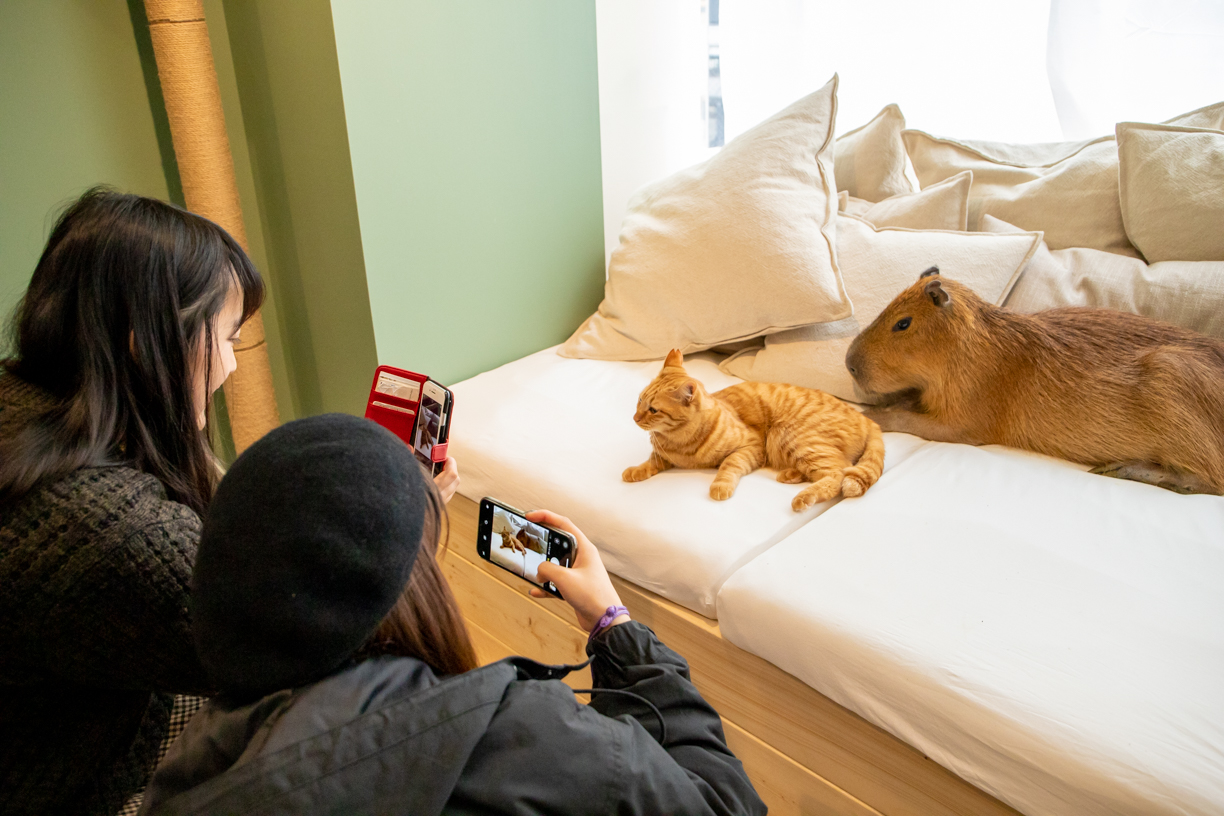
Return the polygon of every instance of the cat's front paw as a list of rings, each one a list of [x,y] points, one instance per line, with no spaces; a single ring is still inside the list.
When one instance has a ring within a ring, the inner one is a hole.
[[[631,483],[636,482],[643,481],[655,475],[657,471],[647,464],[627,468],[623,471],[622,476],[623,481]]]
[[[724,501],[730,498],[735,492],[735,485],[724,482],[716,481],[711,484],[709,492],[710,497],[716,501]]]

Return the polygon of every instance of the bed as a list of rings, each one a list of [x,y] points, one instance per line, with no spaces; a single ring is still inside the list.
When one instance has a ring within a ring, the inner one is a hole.
[[[880,814],[1218,813],[1224,810],[1224,659],[1224,596],[1214,590],[1224,572],[1224,497],[1178,495],[1085,473],[1083,467],[1019,451],[931,443],[902,434],[886,434],[886,473],[862,499],[830,502],[797,515],[788,508],[794,489],[764,470],[746,478],[731,501],[715,504],[705,494],[713,471],[670,471],[638,485],[620,482],[621,469],[646,459],[650,443],[630,418],[638,394],[660,364],[567,360],[549,349],[458,384],[452,450],[461,463],[463,486],[452,504],[452,549],[444,564],[484,661],[515,653],[553,662],[580,662],[585,639],[562,604],[527,597],[521,580],[475,556],[476,501],[488,494],[524,509],[547,507],[572,517],[597,542],[630,610],[691,661],[694,681],[723,716],[729,740],[774,812]],[[736,381],[717,370],[717,354],[692,357],[689,370],[713,389]],[[576,688],[590,682],[586,672],[571,679]]]
[[[661,364],[566,359],[547,349],[454,386],[456,411],[450,451],[462,464],[462,494],[477,501],[486,494],[524,510],[546,507],[571,517],[598,543],[609,570],[633,583],[707,617],[716,618],[715,601],[719,587],[738,568],[832,506],[829,501],[795,514],[789,503],[801,487],[776,483],[774,471],[762,470],[743,479],[734,497],[724,503],[711,502],[707,492],[713,471],[667,471],[644,483],[628,484],[620,479],[624,468],[644,462],[651,452],[648,436],[631,421],[639,392],[658,374]],[[717,370],[720,356],[708,353],[689,358],[686,368],[712,391],[740,381]],[[925,443],[906,434],[886,435],[886,471]]]
[[[898,466],[889,487],[839,505],[739,570],[719,591],[721,632],[729,641],[765,658],[1027,814],[1216,814],[1224,812],[1224,598],[1224,497],[1178,495],[1149,486],[1094,476],[1069,463],[1011,449],[930,443]]]
[[[713,471],[669,471],[641,484],[625,484],[619,477],[624,467],[644,461],[649,452],[649,439],[631,420],[638,393],[657,373],[660,363],[628,363],[565,359],[548,349],[453,386],[456,410],[450,449],[461,463],[462,493],[451,502],[451,546],[444,565],[483,661],[519,654],[559,664],[583,661],[585,638],[562,603],[530,599],[520,578],[475,556],[477,501],[486,494],[523,509],[547,507],[570,516],[598,545],[634,617],[645,622],[690,660],[695,682],[723,716],[728,737],[773,812],[868,814],[1005,814],[1013,811],[779,668],[723,639],[716,619],[718,589],[735,571],[836,504],[830,501],[797,515],[789,507],[797,486],[778,484],[769,470],[746,477],[732,500],[715,504],[706,493]],[[718,371],[719,354],[693,355],[685,365],[712,390],[739,381]],[[908,435],[888,433],[886,471],[879,484],[887,484],[892,470],[927,443]],[[570,676],[573,687],[589,686],[589,670]]]

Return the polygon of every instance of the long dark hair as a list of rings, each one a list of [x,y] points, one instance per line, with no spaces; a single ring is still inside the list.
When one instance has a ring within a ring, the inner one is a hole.
[[[440,674],[458,674],[477,667],[478,661],[461,613],[438,559],[444,556],[449,538],[449,522],[443,501],[431,479],[427,479],[430,501],[420,548],[408,582],[395,605],[355,657],[360,659],[377,655],[396,655],[420,659]]]
[[[207,387],[216,318],[235,286],[243,293],[243,322],[257,311],[264,297],[263,281],[244,251],[226,231],[207,219],[158,200],[95,187],[70,206],[57,221],[15,317],[13,329],[17,355],[3,364],[11,374],[50,393],[56,404],[0,445],[0,500],[12,498],[88,465],[128,464],[161,480],[170,498],[203,513],[215,487],[217,473],[206,430],[200,431],[192,378],[198,360],[203,359]]]

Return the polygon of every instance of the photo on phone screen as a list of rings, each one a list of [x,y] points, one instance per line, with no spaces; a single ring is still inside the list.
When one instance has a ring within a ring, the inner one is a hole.
[[[431,456],[433,448],[441,439],[446,420],[446,391],[435,383],[426,381],[420,401],[413,443],[414,452],[420,462],[436,474],[441,468],[443,463],[433,463]]]
[[[537,573],[539,565],[545,561],[568,567],[573,561],[573,541],[568,535],[529,521],[521,515],[486,499],[482,504],[478,549],[480,556],[554,594],[559,594],[551,582],[541,582]]]

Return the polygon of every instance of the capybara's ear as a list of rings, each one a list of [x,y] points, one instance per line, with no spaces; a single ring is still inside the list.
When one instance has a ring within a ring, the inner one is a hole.
[[[951,295],[943,288],[940,280],[931,280],[924,286],[924,291],[927,295],[937,307],[946,307],[952,300]]]
[[[664,368],[673,367],[683,368],[683,354],[677,349],[672,349],[668,354],[664,362]]]
[[[940,274],[939,266],[933,265],[920,274],[920,279],[928,277],[934,275]]]
[[[677,389],[672,396],[683,405],[689,405],[695,400],[695,385],[690,382]]]

